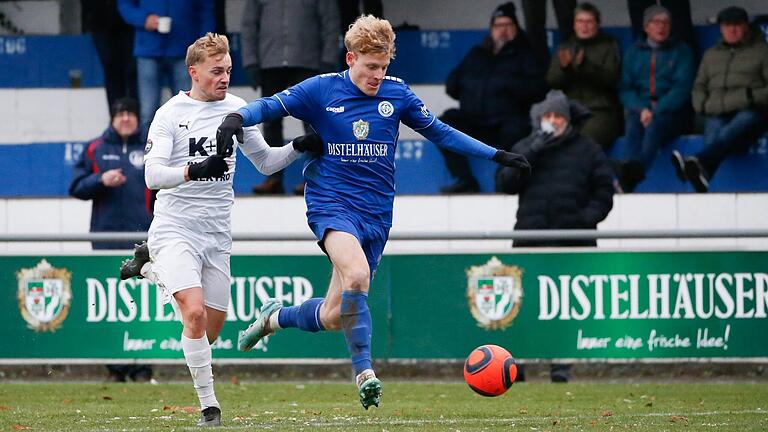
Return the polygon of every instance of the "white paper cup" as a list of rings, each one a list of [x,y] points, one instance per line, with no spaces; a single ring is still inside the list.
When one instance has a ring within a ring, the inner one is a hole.
[[[160,33],[169,33],[171,30],[172,17],[159,17],[158,20],[158,26],[157,31]]]

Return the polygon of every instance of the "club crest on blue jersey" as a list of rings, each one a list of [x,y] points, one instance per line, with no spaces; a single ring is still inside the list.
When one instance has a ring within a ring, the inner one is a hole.
[[[358,140],[363,140],[367,138],[369,133],[369,123],[361,119],[352,123],[354,137]]]
[[[380,115],[386,118],[386,117],[390,117],[393,113],[394,112],[394,108],[392,104],[388,101],[383,101],[378,104],[378,111]]]

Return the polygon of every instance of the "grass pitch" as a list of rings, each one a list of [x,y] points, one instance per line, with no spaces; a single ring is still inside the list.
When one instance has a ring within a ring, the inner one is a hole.
[[[535,431],[626,430],[639,431],[768,431],[768,384],[694,384],[690,383],[638,384],[579,383],[563,385],[528,383],[516,384],[502,397],[486,398],[476,395],[463,383],[435,383],[384,381],[383,406],[365,411],[360,407],[353,384],[331,383],[287,383],[217,384],[217,397],[223,405],[223,422],[226,430],[323,431],[505,431],[512,430]],[[196,398],[191,384],[163,384],[1,383],[0,388],[0,431],[30,430],[35,431],[84,431],[195,430],[194,424],[199,416]]]

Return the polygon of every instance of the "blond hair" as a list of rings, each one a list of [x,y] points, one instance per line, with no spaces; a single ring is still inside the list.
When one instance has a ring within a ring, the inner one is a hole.
[[[363,15],[356,19],[354,23],[349,26],[344,38],[345,47],[350,52],[364,54],[386,54],[393,58],[395,57],[395,34],[389,21],[377,18],[372,15]]]
[[[225,54],[229,53],[229,44],[226,36],[209,32],[204,36],[203,36],[198,39],[188,47],[186,57],[186,63],[187,67],[203,62],[207,57],[211,57],[220,54]]]

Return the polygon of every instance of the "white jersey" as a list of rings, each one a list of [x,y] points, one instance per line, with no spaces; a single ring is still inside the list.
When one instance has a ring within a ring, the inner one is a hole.
[[[198,163],[216,153],[216,132],[225,116],[247,104],[243,99],[228,93],[224,100],[209,102],[195,100],[184,92],[180,92],[157,110],[150,127],[145,152],[145,163],[156,162],[169,167],[182,167],[192,163]],[[153,229],[168,225],[185,227],[198,232],[230,232],[231,226],[230,220],[231,208],[234,202],[233,182],[238,144],[245,155],[266,153],[270,149],[256,125],[244,129],[244,143],[240,143],[233,137],[235,148],[232,155],[226,159],[229,169],[222,177],[189,181],[168,189],[160,189],[154,209]],[[293,161],[297,156],[281,159],[281,168]]]

